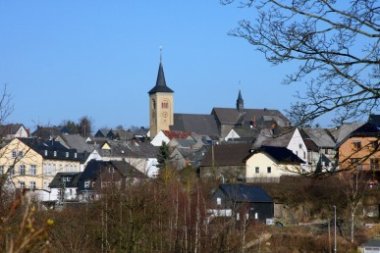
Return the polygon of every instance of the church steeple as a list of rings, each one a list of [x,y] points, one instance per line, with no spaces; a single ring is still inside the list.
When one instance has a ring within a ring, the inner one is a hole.
[[[148,92],[150,95],[155,93],[160,92],[173,93],[173,90],[169,88],[166,84],[162,61],[162,53],[160,53],[160,61],[157,78],[156,83],[156,85]]]
[[[173,109],[174,105],[173,90],[169,88],[166,84],[163,67],[162,60],[162,52],[160,49],[160,62],[155,86],[149,91],[150,109],[150,136],[153,138],[159,131],[164,130],[169,130],[171,125],[173,125],[174,121],[174,116]]]
[[[241,90],[239,90],[238,97],[236,101],[236,108],[237,110],[241,110],[244,109],[244,101],[242,97]]]

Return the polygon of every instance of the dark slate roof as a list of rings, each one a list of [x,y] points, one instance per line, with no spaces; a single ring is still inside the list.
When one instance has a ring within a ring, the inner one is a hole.
[[[349,135],[352,137],[379,137],[380,135],[380,125],[379,125],[375,123],[368,122],[363,125],[355,130]]]
[[[73,188],[78,187],[78,182],[80,177],[82,173],[80,172],[58,172],[53,179],[49,185],[50,188],[61,188],[62,186],[63,181],[61,180],[64,178],[70,178],[70,180],[65,182],[65,187],[69,188]]]
[[[110,161],[111,164],[120,172],[123,177],[130,178],[146,178],[147,176],[128,163],[124,161]]]
[[[149,95],[159,92],[173,93],[173,90],[169,88],[166,84],[163,67],[161,61],[160,63],[157,77],[156,84],[148,93],[151,94]]]
[[[380,247],[380,240],[375,239],[371,239],[373,240],[370,240],[362,244],[361,247]]]
[[[123,177],[139,178],[143,178],[147,177],[141,172],[128,163],[124,161],[105,161],[91,160],[87,165],[83,172],[82,173],[78,181],[78,189],[83,191],[84,187],[84,182],[88,180],[95,181],[104,168],[105,169],[112,167],[116,169]]]
[[[336,146],[338,147],[348,139],[352,137],[374,137],[379,138],[380,136],[380,124],[376,123],[378,122],[371,121],[360,125],[359,126],[360,127],[352,128],[350,132],[347,131],[346,136],[342,139],[337,141],[337,145]],[[357,124],[355,125],[358,126]]]
[[[265,153],[280,163],[293,164],[300,164],[305,162],[302,160],[296,155],[291,151],[284,147],[266,146],[259,147],[261,148],[251,150],[251,154],[260,153]]]
[[[16,134],[18,130],[22,127],[24,127],[26,129],[23,124],[8,124],[6,125],[0,125],[0,136],[11,135],[12,135]]]
[[[273,202],[273,200],[261,187],[245,184],[220,184],[219,189],[224,193],[226,197],[233,201],[242,203],[247,202],[269,202],[269,203]]]
[[[247,143],[225,143],[227,144],[214,145],[213,151],[214,153],[214,164],[217,168],[217,166],[245,166],[245,160],[250,154],[251,144]],[[212,166],[212,148],[210,147],[204,157],[201,163],[201,167],[208,167]]]
[[[318,147],[325,148],[334,148],[336,144],[333,136],[329,131],[328,129],[320,128],[304,128],[299,130],[301,134],[304,139],[311,139]]]
[[[380,125],[380,115],[370,114],[368,121],[370,123]]]
[[[52,137],[55,137],[62,133],[62,127],[58,126],[47,127],[41,126],[37,126],[37,128],[32,134],[32,136],[41,138],[46,140]]]
[[[363,125],[365,123],[346,123],[335,129],[330,129],[329,132],[331,133],[335,140],[338,146],[341,143],[354,131]]]
[[[99,137],[97,138],[101,137],[99,138],[105,138],[107,135],[109,131],[109,129],[100,129],[95,133],[94,137]]]
[[[79,152],[90,152],[95,148],[87,143],[85,138],[78,134],[61,134],[60,137],[68,147],[68,148],[75,149]]]
[[[59,142],[58,141],[54,141],[54,139],[47,141],[42,140],[37,138],[18,138],[19,140],[44,157],[44,159],[60,160],[81,161],[83,160],[83,155],[82,153],[78,153],[76,149],[69,149],[67,148]]]
[[[170,130],[177,131],[189,132],[193,132],[202,135],[206,135],[212,137],[219,136],[219,132],[217,124],[213,115],[197,114],[180,114],[176,113],[174,116],[174,125],[170,126]]]
[[[290,126],[290,122],[280,111],[272,109],[243,109],[239,110],[235,108],[213,108],[212,113],[222,125],[237,125],[235,124],[246,125],[255,124],[255,122],[262,122],[262,124],[269,121],[275,121],[278,125],[282,127],[286,126]]]
[[[266,146],[285,147],[287,147],[294,133],[295,129],[294,127],[294,129],[287,131],[275,136],[269,137],[265,139],[261,142],[261,145]]]

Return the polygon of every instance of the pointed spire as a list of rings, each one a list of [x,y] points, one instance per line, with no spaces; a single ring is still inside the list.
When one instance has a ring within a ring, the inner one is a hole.
[[[147,93],[152,94],[159,92],[164,92],[173,93],[173,89],[172,91],[166,84],[162,61],[162,47],[160,47],[160,61],[157,78],[155,87],[154,87]]]
[[[238,97],[236,101],[236,109],[239,110],[244,109],[244,101],[242,97],[241,90],[239,90]]]

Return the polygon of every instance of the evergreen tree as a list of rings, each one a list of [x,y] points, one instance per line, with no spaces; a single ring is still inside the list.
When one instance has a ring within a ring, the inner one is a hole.
[[[164,168],[166,167],[169,160],[170,155],[169,153],[169,149],[168,145],[164,142],[162,142],[162,144],[159,149],[158,153],[157,158],[159,165],[158,165],[160,169]]]

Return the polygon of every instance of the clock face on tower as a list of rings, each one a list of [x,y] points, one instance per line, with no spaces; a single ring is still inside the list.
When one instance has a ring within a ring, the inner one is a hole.
[[[166,112],[162,112],[161,115],[163,118],[167,118],[168,117],[168,113]]]

